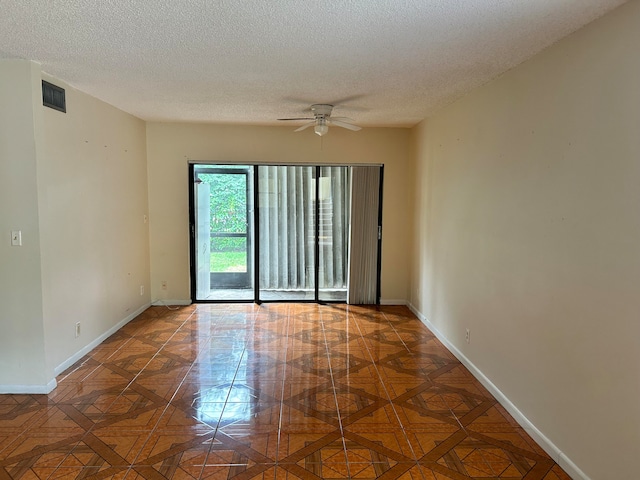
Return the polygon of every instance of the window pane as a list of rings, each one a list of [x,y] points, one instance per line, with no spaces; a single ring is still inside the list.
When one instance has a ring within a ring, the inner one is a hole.
[[[195,177],[196,225],[196,298],[200,300],[250,300],[254,298],[253,285],[252,262],[253,255],[250,223],[251,215],[252,196],[248,195],[251,190],[253,168],[248,166],[235,166],[199,165],[194,168]]]
[[[247,272],[247,241],[246,237],[211,237],[211,264],[210,271],[215,273],[230,272]]]
[[[315,181],[313,177],[315,168],[304,166],[259,166],[258,170],[259,208],[260,288],[259,297],[263,300],[313,300],[315,296],[314,267],[315,247],[314,243],[315,231],[314,213]]]
[[[328,301],[346,301],[347,293],[347,269],[349,222],[350,207],[349,202],[349,167],[322,167],[320,171],[318,200],[319,204],[319,213],[318,217],[319,229],[319,300]]]

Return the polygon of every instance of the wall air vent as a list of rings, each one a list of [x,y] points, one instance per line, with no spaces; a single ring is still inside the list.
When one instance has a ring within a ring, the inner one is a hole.
[[[52,84],[43,80],[42,85],[43,105],[54,109],[66,113],[66,109],[65,90],[62,88]]]

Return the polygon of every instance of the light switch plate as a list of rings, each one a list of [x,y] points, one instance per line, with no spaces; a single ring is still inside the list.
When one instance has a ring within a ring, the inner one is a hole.
[[[11,245],[14,246],[22,246],[22,244],[21,231],[12,231],[11,234]]]

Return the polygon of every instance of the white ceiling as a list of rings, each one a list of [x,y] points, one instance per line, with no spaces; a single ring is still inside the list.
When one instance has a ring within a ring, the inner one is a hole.
[[[627,0],[123,0],[0,0],[0,57],[25,58],[41,62],[43,70],[85,92],[146,120],[192,121],[255,124],[274,124],[277,117],[300,116],[311,103],[338,103],[333,114],[350,117],[363,126],[412,126],[435,111],[521,62]]]

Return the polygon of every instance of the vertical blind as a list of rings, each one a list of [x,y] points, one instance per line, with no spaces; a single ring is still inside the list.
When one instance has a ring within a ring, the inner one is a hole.
[[[259,259],[260,287],[266,289],[278,289],[291,290],[315,288],[316,186],[316,168],[304,166],[258,166],[259,212],[259,238],[261,254]],[[347,256],[349,211],[348,207],[349,167],[321,167],[318,194],[319,287],[323,289],[345,289],[347,280]]]
[[[308,267],[314,265],[315,246],[313,241],[315,230],[313,197],[315,196],[314,180],[312,176],[313,167],[295,166],[259,166],[258,171],[259,213],[259,242],[261,253],[259,260],[260,288],[273,289],[307,289],[314,288],[314,278],[312,270]]]
[[[350,171],[348,167],[338,166],[320,168],[319,189],[319,208],[318,212],[319,232],[319,289],[343,289],[347,287],[348,251],[348,242],[350,214],[349,201],[349,185]]]
[[[375,304],[377,300],[378,233],[379,223],[379,213],[380,167],[368,166],[353,166],[351,172],[351,217],[349,251],[349,273],[347,303],[352,304]]]

